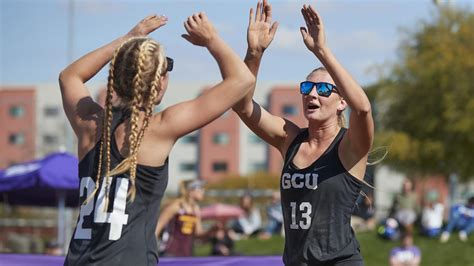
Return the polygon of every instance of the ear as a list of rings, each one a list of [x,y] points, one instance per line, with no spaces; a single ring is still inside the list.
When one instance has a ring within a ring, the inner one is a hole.
[[[347,102],[342,98],[340,98],[338,107],[337,109],[338,113],[341,112],[342,112],[346,109],[347,105]]]

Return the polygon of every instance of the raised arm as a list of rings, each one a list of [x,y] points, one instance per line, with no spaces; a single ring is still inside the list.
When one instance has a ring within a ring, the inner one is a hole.
[[[206,47],[211,54],[215,59],[220,69],[223,80],[219,83],[195,99],[174,105],[166,109],[162,112],[161,127],[165,130],[165,134],[174,140],[203,126],[220,116],[229,109],[249,91],[250,87],[254,82],[254,78],[243,62],[238,56],[224,41],[218,34],[212,24],[204,13],[198,13],[188,18],[184,25],[188,34],[184,34],[183,37],[194,45]]]
[[[294,135],[299,129],[296,125],[289,121],[280,117],[271,114],[256,102],[253,99],[254,92],[256,83],[254,83],[249,93],[243,99],[233,106],[233,110],[237,113],[242,120],[251,130],[268,143],[277,148],[283,155],[286,141],[289,135]],[[278,26],[278,22],[272,23],[272,12],[271,5],[265,0],[257,3],[256,13],[254,16],[254,10],[250,8],[249,23],[247,33],[247,37],[248,47],[246,56],[244,62],[255,77],[257,77],[262,57],[264,52],[268,47],[272,41],[276,32]]]
[[[347,103],[351,109],[350,120],[350,126],[342,144],[349,155],[350,164],[356,163],[367,156],[372,144],[374,136],[374,124],[371,112],[371,105],[364,91],[359,85],[338,61],[331,51],[326,45],[323,22],[313,7],[304,5],[301,11],[307,26],[300,29],[304,42],[307,47],[319,60],[327,70],[335,82],[338,90],[340,94]]]
[[[111,59],[115,50],[126,40],[132,37],[138,37],[145,36],[167,23],[167,18],[162,16],[153,15],[145,18],[141,21],[131,30],[123,36],[118,38],[110,43],[85,55],[65,68],[59,75],[59,81],[64,109],[70,123],[78,138],[91,132],[95,133],[100,118],[99,113],[103,109],[96,103],[95,103],[85,85],[85,83],[99,72]]]

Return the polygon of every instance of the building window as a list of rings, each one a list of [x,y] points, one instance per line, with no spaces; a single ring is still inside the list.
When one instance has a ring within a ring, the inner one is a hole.
[[[253,133],[249,133],[248,137],[249,143],[254,144],[258,144],[263,143],[262,139],[255,134]]]
[[[221,132],[214,135],[213,139],[213,143],[216,144],[221,145],[225,145],[229,143],[230,139],[228,134],[226,133]]]
[[[252,172],[259,172],[264,171],[266,170],[266,166],[265,162],[254,162],[250,164],[250,169],[248,169]]]
[[[25,113],[25,109],[21,106],[14,106],[10,108],[9,112],[11,117],[18,118],[23,117]]]
[[[181,163],[179,167],[181,171],[186,172],[196,171],[196,164],[194,163]]]
[[[59,108],[57,107],[51,106],[49,106],[44,108],[44,115],[47,117],[57,117],[59,113]]]
[[[226,172],[228,167],[227,164],[227,162],[214,162],[212,168],[213,166],[213,171],[216,172]]]
[[[190,144],[198,142],[197,141],[197,135],[185,135],[185,136],[181,138],[181,142],[186,144]]]
[[[298,113],[297,107],[294,105],[284,105],[282,111],[284,116],[285,115],[291,116],[293,115],[297,115]]]
[[[25,142],[25,137],[23,133],[14,133],[9,136],[9,140],[10,144],[17,145],[23,145]]]
[[[46,144],[52,145],[53,144],[57,144],[58,142],[58,137],[54,135],[44,135],[43,138],[43,142]]]

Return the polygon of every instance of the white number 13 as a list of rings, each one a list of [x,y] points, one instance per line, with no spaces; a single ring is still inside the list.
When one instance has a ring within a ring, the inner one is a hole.
[[[312,207],[310,203],[308,202],[302,202],[299,206],[299,211],[301,211],[301,216],[302,220],[300,220],[297,224],[296,217],[297,207],[297,203],[295,202],[290,202],[291,210],[291,220],[290,229],[309,229],[311,224],[311,217]]]

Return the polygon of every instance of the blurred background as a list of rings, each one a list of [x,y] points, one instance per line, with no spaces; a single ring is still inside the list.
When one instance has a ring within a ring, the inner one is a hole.
[[[354,211],[353,223],[367,265],[388,265],[397,254],[394,248],[405,245],[407,232],[421,252],[421,265],[474,265],[474,233],[474,203],[468,200],[474,196],[474,47],[474,2],[469,0],[385,0],[289,1],[271,1],[274,19],[280,23],[275,39],[264,55],[254,98],[274,114],[285,117],[305,127],[297,85],[320,63],[304,46],[299,31],[304,22],[299,8],[310,2],[321,15],[325,25],[328,44],[339,60],[363,87],[371,99],[376,126],[376,141],[369,160],[376,163],[368,168],[365,180],[376,188],[366,187]],[[256,6],[256,1],[124,0],[0,0],[0,253],[64,254],[76,223],[78,209],[76,140],[63,111],[57,79],[60,71],[80,56],[124,34],[145,16],[155,13],[168,16],[168,24],[150,36],[166,46],[166,54],[175,60],[167,92],[156,112],[176,103],[193,98],[220,79],[219,69],[205,49],[193,46],[182,38],[184,20],[194,12],[204,11],[222,36],[243,58],[247,47],[246,36],[249,9]],[[248,255],[282,255],[284,239],[281,233],[265,230],[273,218],[269,208],[278,200],[274,192],[279,189],[279,176],[282,164],[279,153],[247,129],[234,113],[228,112],[213,123],[180,139],[170,154],[170,179],[163,205],[177,197],[180,180],[196,179],[207,181],[202,208],[222,203],[243,208],[241,198],[248,195],[253,198],[253,206],[262,217],[257,230],[248,234],[244,232],[233,237],[235,254]],[[104,101],[107,72],[105,68],[86,85],[99,103]],[[210,256],[213,242],[197,238],[193,255]],[[212,229],[221,214],[212,212],[205,220],[205,228]],[[241,214],[225,216],[226,226],[232,229]]]

